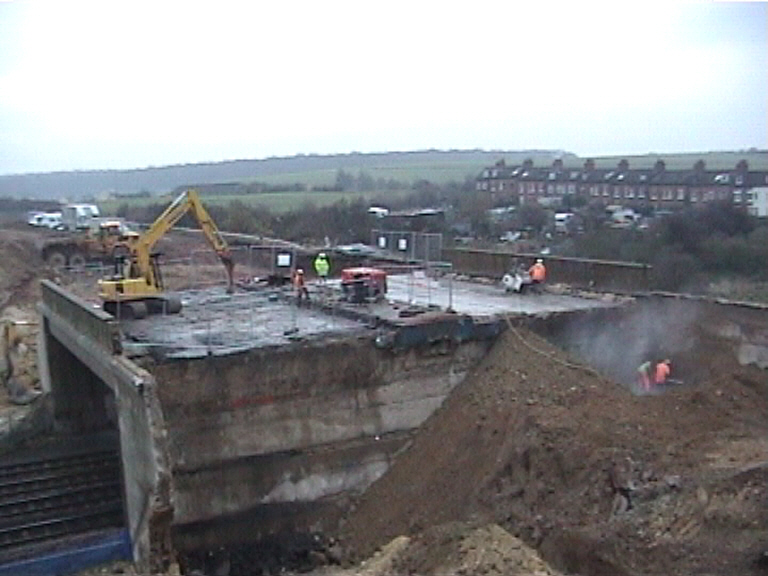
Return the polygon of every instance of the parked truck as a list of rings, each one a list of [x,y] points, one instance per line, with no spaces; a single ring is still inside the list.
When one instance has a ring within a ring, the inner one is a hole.
[[[66,267],[77,269],[83,268],[90,263],[100,262],[106,264],[110,264],[117,258],[125,256],[129,251],[128,245],[132,239],[138,237],[138,233],[131,230],[122,220],[111,218],[91,218],[87,229],[68,232],[46,237],[41,242],[40,251],[43,258],[48,265],[55,269],[62,269]]]
[[[92,226],[93,222],[100,217],[100,212],[97,206],[93,204],[68,204],[61,209],[61,224],[64,229],[72,231],[81,230],[89,230]]]

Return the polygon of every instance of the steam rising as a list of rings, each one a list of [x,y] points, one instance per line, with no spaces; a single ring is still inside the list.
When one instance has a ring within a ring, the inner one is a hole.
[[[613,312],[580,319],[568,324],[562,332],[554,337],[557,344],[583,362],[588,364],[637,394],[637,368],[648,360],[653,364],[666,358],[672,359],[672,375],[677,378],[682,377],[676,369],[676,358],[691,350],[695,342],[694,329],[699,316],[697,304],[666,301],[642,301],[622,313]]]

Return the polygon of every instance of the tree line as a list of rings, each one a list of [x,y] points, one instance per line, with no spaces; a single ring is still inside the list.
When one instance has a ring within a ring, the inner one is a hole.
[[[362,197],[341,201],[328,206],[317,206],[308,201],[302,208],[279,214],[239,200],[210,206],[209,211],[222,230],[279,238],[309,245],[338,244],[369,241],[371,228],[387,227],[386,220],[378,220],[367,212],[370,205],[381,205],[393,211],[427,207],[439,207],[445,212],[445,219],[430,221],[428,232],[442,232],[448,239],[467,232],[479,242],[496,243],[500,230],[511,227],[525,230],[541,245],[553,245],[553,254],[574,257],[639,262],[652,265],[656,276],[656,284],[660,289],[679,290],[697,282],[704,283],[717,276],[735,276],[768,281],[768,226],[728,203],[714,203],[703,207],[687,208],[666,217],[653,219],[646,229],[612,229],[606,226],[605,210],[600,206],[577,201],[570,209],[578,211],[584,224],[579,234],[562,237],[553,234],[553,212],[538,205],[514,206],[512,220],[498,225],[489,213],[492,208],[507,205],[511,200],[476,193],[472,178],[465,181],[439,185],[422,180],[413,185],[408,194],[393,196],[384,191],[367,200]],[[151,222],[165,209],[161,204],[138,206],[126,203],[119,208],[118,215],[138,222]]]

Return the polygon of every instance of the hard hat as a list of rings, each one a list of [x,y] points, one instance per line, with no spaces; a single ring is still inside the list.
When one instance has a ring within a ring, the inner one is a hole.
[[[321,258],[326,258],[326,254],[324,252],[320,252],[322,253],[319,253],[318,257]]]
[[[303,275],[304,272],[303,269],[300,268],[296,270],[297,274]]]
[[[539,258],[536,261],[536,263],[540,263],[539,264],[543,263],[543,259]]]

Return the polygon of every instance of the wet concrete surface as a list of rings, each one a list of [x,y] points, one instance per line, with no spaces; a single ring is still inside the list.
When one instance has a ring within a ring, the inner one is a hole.
[[[150,316],[141,320],[125,321],[121,323],[124,337],[124,348],[128,354],[139,355],[149,353],[161,354],[166,357],[190,358],[231,352],[259,347],[283,345],[303,339],[334,334],[348,334],[367,330],[365,323],[328,313],[316,307],[297,307],[291,297],[290,291],[270,290],[244,292],[228,295],[218,288],[208,290],[188,291],[177,295],[182,298],[183,308],[180,314],[164,316]]]
[[[449,308],[458,313],[466,314],[476,317],[482,317],[506,314],[531,315],[613,306],[617,305],[614,300],[582,297],[546,291],[540,294],[531,292],[523,294],[506,293],[500,284],[482,283],[458,280],[447,277],[440,279],[431,279],[421,274],[415,275],[393,275],[388,277],[388,301],[427,307],[435,306],[444,310]]]
[[[500,285],[456,280],[448,277],[433,279],[421,274],[389,275],[386,300],[354,305],[343,300],[339,282],[331,281],[324,285],[309,283],[312,306],[297,307],[290,288],[264,288],[227,295],[221,287],[180,293],[184,308],[180,314],[165,316],[151,316],[145,319],[121,322],[127,354],[139,355],[153,353],[166,357],[187,358],[226,353],[258,347],[283,345],[305,339],[369,331],[374,320],[394,321],[405,316],[403,310],[449,310],[479,318],[485,318],[503,314],[532,315],[613,306],[617,305],[617,301],[548,292],[519,294],[506,293]]]

